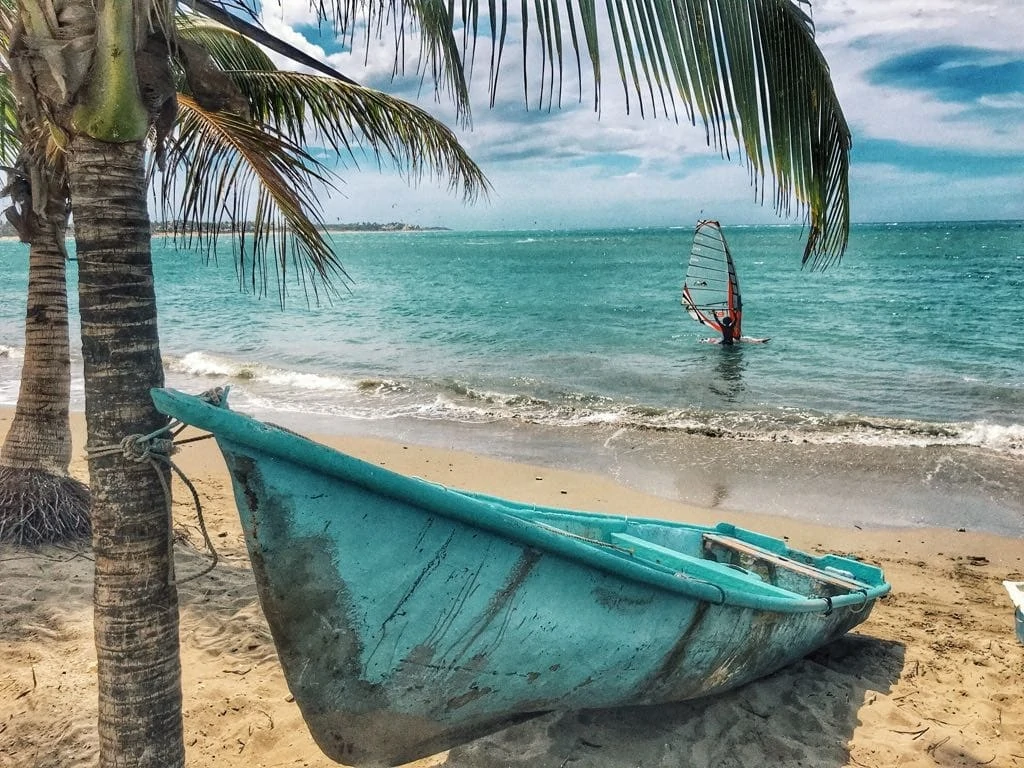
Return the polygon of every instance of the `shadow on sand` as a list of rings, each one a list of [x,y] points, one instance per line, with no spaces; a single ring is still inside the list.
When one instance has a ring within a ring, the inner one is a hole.
[[[674,705],[550,714],[491,735],[450,751],[447,765],[460,768],[510,768],[532,766],[543,768],[593,767],[610,768],[645,768],[680,766],[691,768],[766,768],[770,766],[846,766],[849,762],[848,744],[858,723],[857,712],[873,692],[885,695],[900,677],[905,652],[903,644],[850,634],[766,678],[721,695]]]

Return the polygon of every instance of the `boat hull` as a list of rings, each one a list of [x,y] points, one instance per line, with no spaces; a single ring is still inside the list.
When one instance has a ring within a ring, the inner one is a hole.
[[[325,448],[254,421],[257,431],[213,429],[230,472],[260,598],[290,689],[316,742],[328,757],[348,765],[395,765],[429,755],[542,712],[675,702],[724,691],[774,671],[848,631],[867,617],[875,598],[889,587],[866,565],[859,578],[877,581],[857,594],[787,601],[781,588],[715,563],[706,564],[725,580],[713,584],[704,571],[679,572],[677,562],[637,563],[636,551],[613,542],[637,539],[630,532],[669,542],[695,536],[703,541],[712,529],[615,517],[621,539],[608,538],[602,515],[540,509],[463,493],[393,474],[345,456],[367,478],[361,483],[324,469],[333,459]],[[184,422],[188,415],[157,401]],[[749,577],[754,594],[739,594]],[[654,546],[670,559],[674,550]]]

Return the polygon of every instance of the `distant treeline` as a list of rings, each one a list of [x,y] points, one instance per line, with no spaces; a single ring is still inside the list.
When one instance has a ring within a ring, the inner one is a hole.
[[[356,223],[348,223],[328,224],[323,228],[329,232],[389,232],[412,231],[436,231],[448,229],[443,227],[427,227],[399,222],[380,223],[374,222],[360,222]],[[174,231],[174,222],[153,222],[153,233],[169,233]],[[250,232],[254,226],[249,222],[246,227]]]
[[[342,223],[326,225],[325,230],[329,232],[401,232],[424,231],[448,231],[447,227],[427,227],[399,222],[380,223],[372,222],[359,222],[357,223]],[[152,224],[152,229],[155,234],[166,234],[174,232],[174,222],[159,221]],[[12,225],[4,218],[0,216],[0,237],[17,237],[18,233]],[[246,229],[252,230],[251,222]]]
[[[356,223],[335,224],[326,226],[327,231],[448,231],[447,227],[425,227],[418,225],[399,222],[382,223],[368,222],[360,222]]]

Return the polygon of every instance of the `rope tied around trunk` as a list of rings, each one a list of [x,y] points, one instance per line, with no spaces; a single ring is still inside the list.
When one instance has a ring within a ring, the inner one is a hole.
[[[160,438],[154,436],[163,432],[161,431],[148,436],[139,434],[126,436],[118,446],[123,457],[131,461],[139,463],[150,460],[156,457],[169,457],[176,450],[172,438]],[[105,455],[117,452],[115,451],[106,451],[102,453],[92,452],[91,455]]]
[[[173,418],[167,425],[147,435],[134,434],[124,437],[119,443],[87,449],[88,458],[93,458],[120,454],[125,460],[137,463],[148,463],[155,471],[164,493],[168,514],[172,515],[172,497],[170,487],[159,464],[164,464],[180,478],[192,495],[200,530],[212,561],[199,572],[175,581],[179,584],[196,579],[211,572],[217,565],[219,557],[207,530],[198,491],[181,469],[169,457],[177,451],[179,445],[213,437],[208,434],[175,443],[174,439],[187,425]],[[168,432],[170,437],[160,437]]]

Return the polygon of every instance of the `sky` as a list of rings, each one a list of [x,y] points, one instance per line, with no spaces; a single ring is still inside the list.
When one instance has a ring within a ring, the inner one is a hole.
[[[741,156],[726,158],[706,144],[704,128],[686,122],[627,113],[612,55],[606,55],[600,117],[595,113],[593,84],[584,76],[582,96],[573,71],[566,83],[560,108],[542,109],[524,99],[519,43],[507,44],[495,107],[487,104],[488,43],[480,41],[472,82],[472,128],[458,128],[453,109],[415,74],[416,62],[410,55],[406,77],[393,77],[391,43],[358,41],[353,52],[310,15],[307,0],[266,0],[260,18],[269,31],[328,63],[355,80],[416,103],[447,124],[487,176],[493,189],[487,198],[468,205],[439,180],[427,177],[411,183],[392,169],[379,170],[374,163],[348,161],[339,167],[339,190],[321,199],[326,222],[394,221],[459,229],[549,229],[603,227],[691,226],[698,217],[715,218],[729,224],[802,223],[797,214],[779,216],[770,204],[760,204]],[[854,138],[850,158],[851,218],[855,222],[1024,219],[1024,8],[1019,0],[819,0],[811,6],[817,41],[831,69],[833,84]]]

